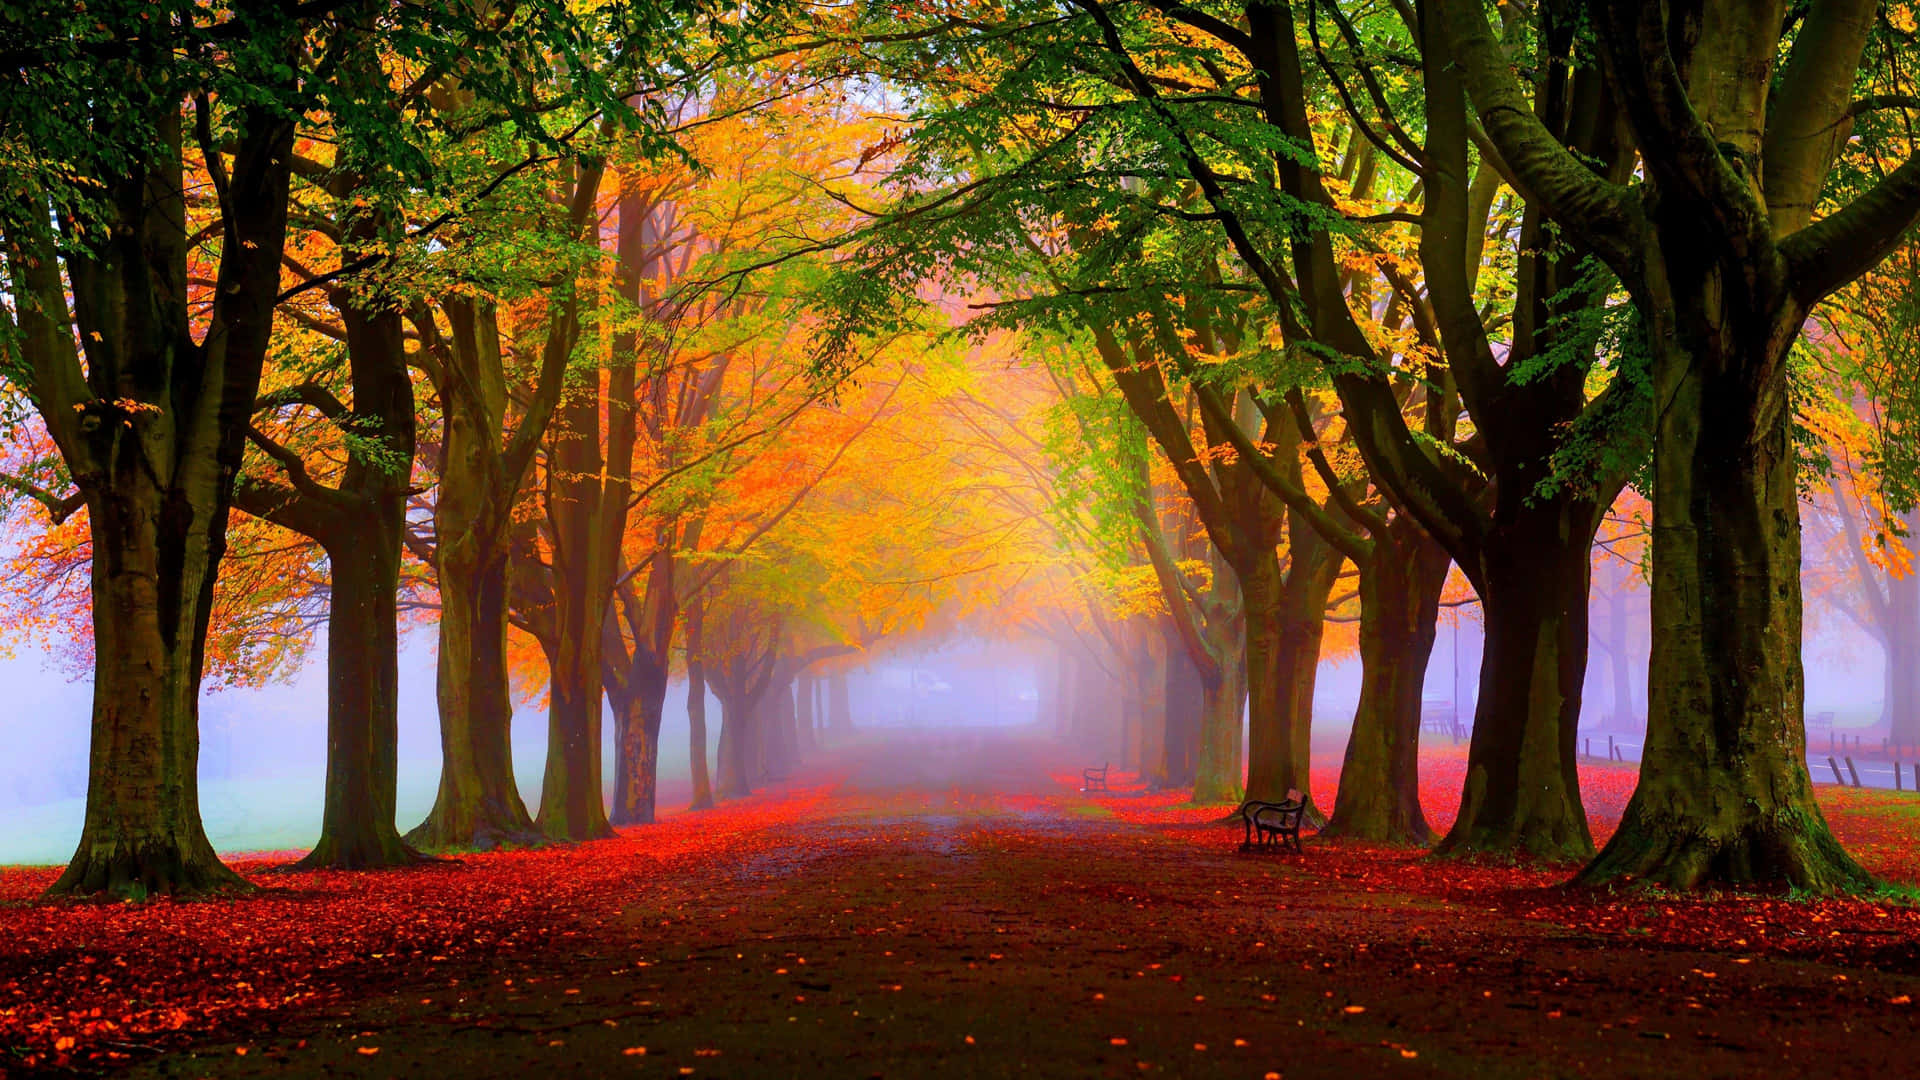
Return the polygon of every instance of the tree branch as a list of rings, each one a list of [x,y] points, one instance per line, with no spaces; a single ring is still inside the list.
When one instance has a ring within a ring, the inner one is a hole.
[[[1637,240],[1645,230],[1644,218],[1627,190],[1607,182],[1574,157],[1541,122],[1511,72],[1506,57],[1486,21],[1480,0],[1430,0],[1429,16],[1438,19],[1467,92],[1516,189],[1528,200],[1538,200],[1554,218],[1571,228],[1626,281],[1638,281],[1640,259]]]
[[[51,523],[55,525],[62,524],[85,503],[85,494],[77,490],[65,496],[59,496],[31,482],[9,474],[0,474],[0,486],[31,498],[42,505],[47,510]]]
[[[1787,236],[1779,245],[1788,265],[1789,285],[1797,299],[1809,307],[1877,265],[1899,244],[1920,213],[1920,156],[1910,158],[1872,188],[1839,211]]]
[[[331,506],[343,507],[355,502],[334,489],[326,487],[313,480],[302,458],[296,453],[275,441],[254,425],[248,424],[248,439],[282,467],[299,494]]]

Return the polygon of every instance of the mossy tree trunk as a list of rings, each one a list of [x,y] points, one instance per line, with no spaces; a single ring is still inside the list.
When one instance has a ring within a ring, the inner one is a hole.
[[[344,543],[328,546],[331,571],[328,628],[328,750],[321,837],[298,865],[303,868],[362,869],[413,864],[422,857],[401,838],[395,823],[398,771],[398,659],[397,592],[401,546],[400,530],[405,528],[404,496],[396,491],[386,505],[356,517],[360,525],[345,530]]]
[[[1671,405],[1660,414],[1655,457],[1652,618],[1649,719],[1640,780],[1615,835],[1580,878],[1589,884],[1632,879],[1685,889],[1712,884],[1793,888],[1818,893],[1866,888],[1873,880],[1835,841],[1815,800],[1805,761],[1799,494],[1786,359],[1805,313],[1794,303],[1752,313],[1721,304],[1723,268],[1675,246],[1686,230],[1670,222],[1664,251],[1673,307],[1656,318],[1655,340],[1672,343],[1656,352],[1656,392]]]
[[[1589,545],[1599,517],[1598,507],[1521,506],[1498,520],[1485,541],[1480,570],[1485,635],[1465,790],[1457,819],[1438,849],[1444,853],[1518,849],[1551,859],[1585,858],[1594,850],[1579,792],[1576,746],[1588,645]]]
[[[248,887],[215,854],[203,829],[198,803],[198,705],[214,586],[225,549],[228,514],[270,338],[286,232],[293,125],[277,104],[240,105],[234,112],[231,154],[220,191],[221,253],[207,309],[189,312],[187,211],[181,101],[160,89],[149,145],[127,153],[123,175],[102,177],[95,198],[108,226],[81,237],[63,216],[72,311],[52,240],[32,222],[51,220],[48,206],[29,203],[6,234],[9,288],[19,322],[19,350],[36,406],[78,490],[70,498],[45,500],[59,517],[84,504],[91,543],[95,666],[87,803],[76,853],[49,893],[134,898]],[[292,38],[282,42],[293,79]],[[129,64],[125,76],[136,83],[146,74]],[[225,158],[209,140],[202,152]]]
[[[1193,785],[1193,802],[1198,803],[1236,803],[1244,796],[1243,733],[1248,690],[1244,661],[1236,655],[1218,668],[1218,677],[1203,681],[1202,712],[1199,721],[1199,745]]]
[[[1239,574],[1246,608],[1250,703],[1246,797],[1278,802],[1297,790],[1308,807],[1307,824],[1317,827],[1325,819],[1312,798],[1310,771],[1313,698],[1328,600],[1345,558],[1296,517],[1289,532],[1288,572],[1281,575],[1277,557],[1269,550]]]
[[[454,293],[439,300],[449,331],[444,336],[430,315],[416,314],[411,322],[430,356],[443,415],[440,476],[435,502],[434,563],[442,601],[436,691],[441,733],[442,771],[435,802],[426,819],[406,836],[410,843],[427,850],[479,850],[544,842],[517,787],[511,753],[512,702],[506,639],[515,595],[529,586],[526,570],[513,567],[516,541],[514,505],[560,399],[578,319],[578,306],[559,295],[549,306],[547,336],[536,381],[514,426],[509,430],[504,344],[492,304]],[[567,225],[575,237],[585,236],[594,216],[602,169],[583,168],[573,171]]]
[[[1436,635],[1439,603],[1452,560],[1412,521],[1401,517],[1391,525],[1388,536],[1359,567],[1361,692],[1343,762],[1333,813],[1322,834],[1389,843],[1426,844],[1432,838],[1420,801],[1418,762],[1424,680]]]
[[[1861,0],[1814,5],[1801,20],[1784,20],[1779,6],[1719,0],[1670,25],[1662,8],[1622,3],[1597,6],[1594,40],[1641,157],[1643,182],[1630,186],[1580,169],[1530,112],[1478,4],[1446,0],[1439,5],[1451,57],[1493,141],[1525,187],[1620,276],[1645,323],[1655,401],[1652,623],[1647,739],[1637,790],[1608,846],[1580,876],[1588,884],[1634,880],[1690,889],[1718,884],[1784,886],[1822,893],[1864,886],[1871,880],[1834,840],[1813,798],[1804,763],[1799,512],[1788,357],[1811,307],[1882,260],[1920,214],[1920,161],[1910,160],[1816,223],[1812,218],[1851,126],[1853,91],[1877,5]]]
[[[554,640],[547,650],[549,662],[548,754],[536,827],[552,839],[587,840],[612,836],[603,794],[603,662],[631,500],[631,473],[637,436],[635,332],[617,333],[607,367],[571,373],[548,433],[544,497],[552,579]],[[643,242],[651,206],[636,190],[619,199],[616,248],[623,295],[636,296],[637,249]],[[570,292],[549,301],[565,308],[560,345],[570,349],[579,336],[584,297]]]

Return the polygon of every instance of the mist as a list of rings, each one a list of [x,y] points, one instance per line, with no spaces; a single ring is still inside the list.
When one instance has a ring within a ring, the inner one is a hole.
[[[326,758],[324,642],[290,680],[264,686],[220,689],[203,695],[200,795],[210,839],[221,853],[306,850],[319,834]],[[65,677],[52,656],[23,648],[0,662],[0,685],[6,685],[16,721],[0,728],[0,864],[56,864],[68,858],[80,833],[85,798],[90,683]],[[895,651],[849,671],[849,698],[858,727],[938,729],[1039,726],[1040,669],[1052,659],[1041,645],[965,636]],[[1804,649],[1812,774],[1816,783],[1834,782],[1821,757],[1833,730],[1876,747],[1887,734],[1882,705],[1885,658],[1878,643],[1845,618],[1811,620]],[[1596,590],[1581,728],[1583,735],[1615,739],[1625,760],[1637,760],[1644,730],[1647,650],[1644,589]],[[402,647],[397,818],[403,827],[425,816],[433,802],[441,764],[434,691],[435,661],[430,640],[417,634]],[[1471,731],[1483,640],[1474,607],[1468,604],[1439,626],[1422,696],[1429,740],[1450,741],[1437,721],[1457,715],[1463,734]],[[1351,656],[1320,663],[1314,700],[1313,739],[1317,753],[1343,751],[1362,684],[1359,658]],[[660,737],[660,803],[662,816],[685,811],[691,787],[686,682],[678,677],[669,686]],[[521,701],[512,728],[516,779],[530,804],[539,801],[546,744],[545,703]],[[1623,715],[1614,700],[1607,638],[1612,595],[1619,595],[1630,624],[1628,670],[1634,708]],[[603,724],[605,767],[611,789],[613,724]],[[1861,778],[1869,786],[1890,786],[1892,778],[1867,768]],[[709,760],[717,760],[720,724],[709,722]],[[722,706],[709,690],[708,715],[718,717]],[[1118,747],[1092,746],[1089,753],[1118,753]]]

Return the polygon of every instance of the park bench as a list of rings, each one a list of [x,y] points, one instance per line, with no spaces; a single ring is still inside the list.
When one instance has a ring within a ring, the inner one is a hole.
[[[1261,850],[1302,851],[1300,836],[1305,806],[1298,790],[1290,790],[1285,801],[1278,803],[1260,800],[1246,800],[1236,813],[1243,823],[1244,838],[1239,850],[1243,852]]]
[[[1080,790],[1084,792],[1105,792],[1109,790],[1107,780],[1110,762],[1096,769],[1091,768],[1083,769],[1083,786]]]

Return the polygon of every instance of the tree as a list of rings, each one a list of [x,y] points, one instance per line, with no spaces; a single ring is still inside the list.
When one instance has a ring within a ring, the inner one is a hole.
[[[48,35],[41,63],[29,65],[1,103],[9,130],[56,157],[71,148],[78,184],[70,188],[50,169],[9,176],[9,188],[26,194],[7,219],[8,268],[17,324],[12,369],[41,414],[88,512],[92,546],[96,674],[88,807],[79,848],[52,892],[129,896],[240,887],[245,884],[217,860],[201,828],[197,796],[197,704],[211,594],[224,547],[231,478],[237,471],[277,298],[294,125],[283,106],[298,100],[299,26],[272,5],[247,4],[220,25],[247,43],[231,52],[179,8],[149,21],[124,14],[112,25],[49,8],[15,24]],[[221,257],[203,333],[196,334],[187,277],[192,237],[184,185],[188,138],[202,144],[220,205]],[[231,161],[215,146],[212,95],[227,91],[256,102],[223,119],[232,137]],[[181,111],[189,97],[197,107],[191,136]]]
[[[253,423],[246,434],[285,482],[263,478],[256,469],[239,476],[233,502],[242,510],[311,539],[325,550],[331,570],[327,592],[328,752],[321,836],[300,866],[356,869],[405,864],[420,858],[400,837],[394,823],[398,770],[398,605],[416,420],[413,386],[403,339],[403,320],[394,299],[360,284],[329,284],[324,290],[339,319],[337,326],[313,317],[312,326],[345,346],[349,368],[347,403],[318,381],[308,379],[270,391],[258,401],[256,415],[310,408],[337,432],[344,450],[335,485],[309,468],[309,458]],[[352,206],[355,197],[368,197],[345,162],[327,170],[338,211],[339,261],[343,266],[364,257],[391,232],[392,215]]]
[[[1595,4],[1597,56],[1638,150],[1645,178],[1631,187],[1594,174],[1548,136],[1523,100],[1477,3],[1443,0],[1430,6],[1488,135],[1522,187],[1617,274],[1645,319],[1657,413],[1653,474],[1653,653],[1647,742],[1639,785],[1612,840],[1580,877],[1590,885],[1632,878],[1673,886],[1781,884],[1816,892],[1863,887],[1872,880],[1835,842],[1815,802],[1804,764],[1798,480],[1788,359],[1813,306],[1887,256],[1920,211],[1920,163],[1911,159],[1817,222],[1815,218],[1851,119],[1876,5],[1856,0],[1812,5],[1790,18],[1783,4],[1706,3],[1675,22],[1659,5]]]

